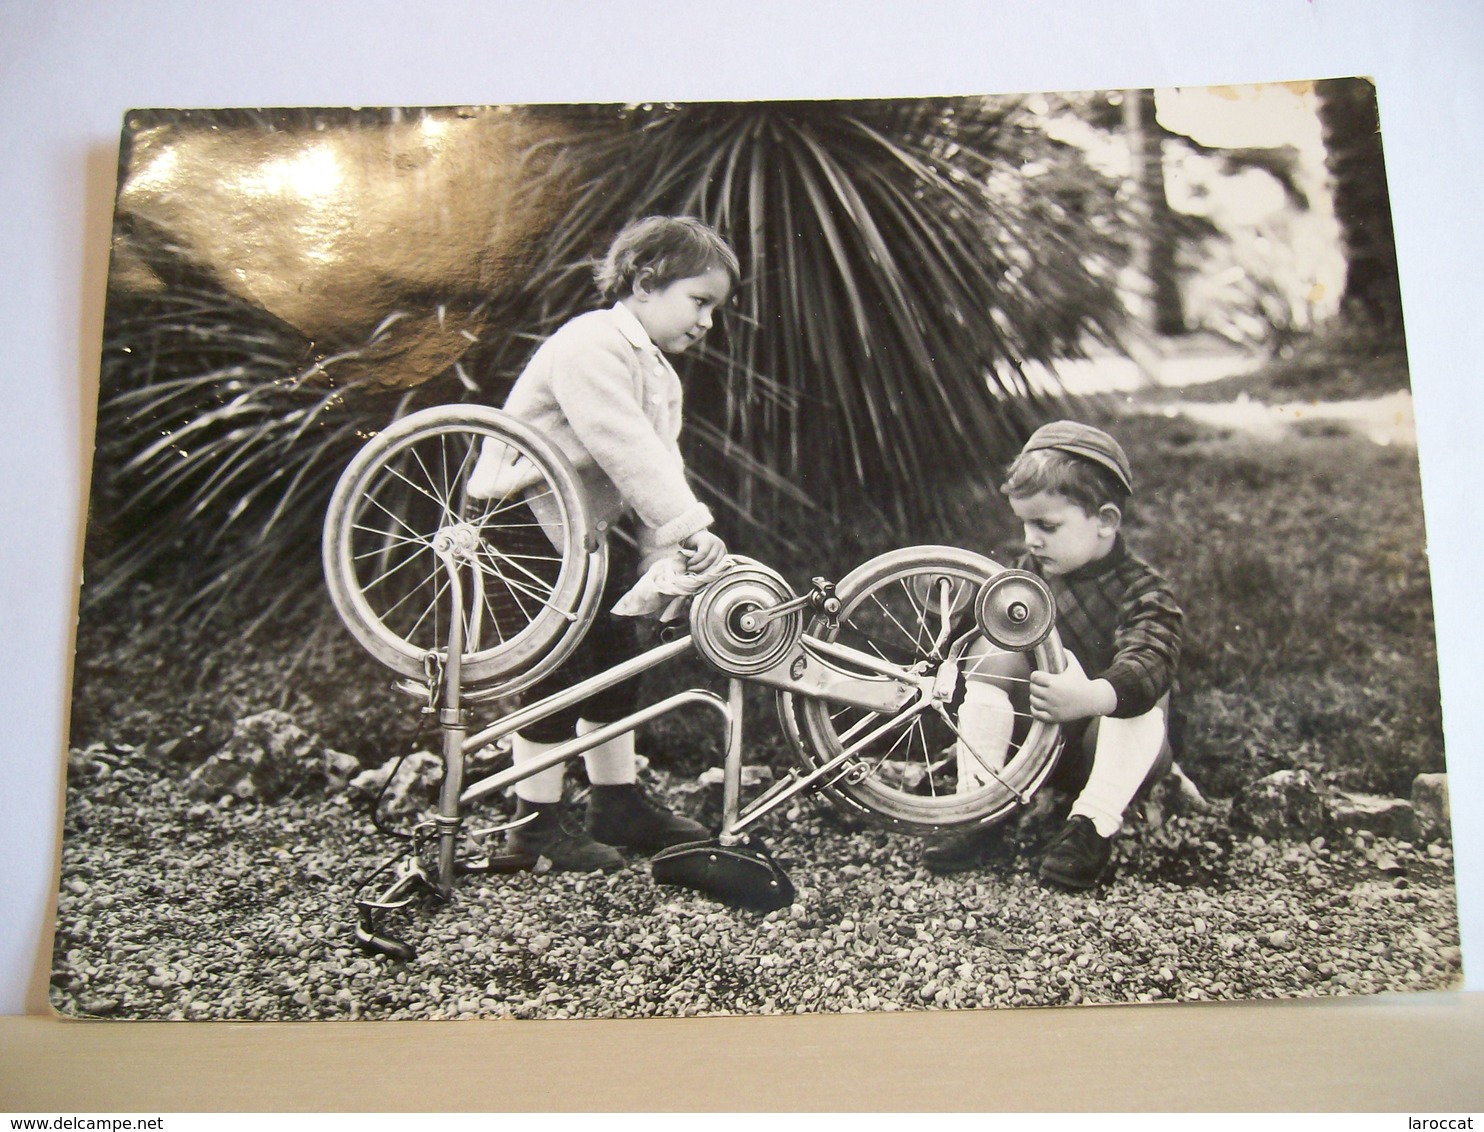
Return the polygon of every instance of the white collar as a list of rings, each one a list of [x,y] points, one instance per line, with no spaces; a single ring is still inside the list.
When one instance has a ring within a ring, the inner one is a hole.
[[[636,316],[620,301],[610,308],[618,328],[625,337],[635,348],[656,353],[662,353],[653,342]]]

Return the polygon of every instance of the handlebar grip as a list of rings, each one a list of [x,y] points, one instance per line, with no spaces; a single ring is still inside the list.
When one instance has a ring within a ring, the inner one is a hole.
[[[356,939],[363,949],[383,954],[400,961],[409,961],[415,958],[416,952],[410,945],[393,937],[377,933],[362,923],[358,923],[356,929]]]

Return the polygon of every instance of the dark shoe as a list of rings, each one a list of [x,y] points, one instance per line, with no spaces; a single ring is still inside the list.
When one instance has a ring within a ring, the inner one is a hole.
[[[530,803],[523,799],[517,799],[516,819],[535,813],[533,820],[509,832],[509,855],[525,859],[535,871],[608,872],[623,868],[623,856],[610,845],[599,843],[585,833],[563,803]]]
[[[1041,862],[1039,872],[1042,879],[1073,889],[1083,890],[1092,888],[1099,882],[1110,860],[1113,839],[1100,836],[1091,820],[1081,815],[1073,815],[1066,823],[1051,843]]]
[[[590,790],[585,828],[588,835],[597,841],[611,846],[620,845],[642,853],[651,853],[671,846],[708,839],[710,834],[706,827],[672,812],[654,799],[637,783],[620,785],[594,785]]]
[[[997,826],[978,826],[969,830],[952,834],[929,843],[922,852],[922,863],[930,872],[941,875],[971,870],[985,865],[993,851],[1001,842],[1001,829]]]

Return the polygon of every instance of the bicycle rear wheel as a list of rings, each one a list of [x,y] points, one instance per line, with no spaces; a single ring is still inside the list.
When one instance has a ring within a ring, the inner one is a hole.
[[[327,513],[322,548],[327,583],[333,604],[356,641],[402,676],[425,680],[429,655],[445,660],[453,597],[447,561],[457,563],[463,596],[463,681],[469,685],[499,683],[506,692],[528,687],[567,656],[590,626],[607,559],[598,540],[592,539],[587,509],[574,472],[560,451],[534,429],[499,411],[482,406],[450,405],[412,413],[380,433],[355,456],[336,486]],[[486,462],[522,469],[508,493],[475,499],[468,482],[483,453]]]
[[[937,706],[916,712],[911,704],[899,714],[901,722],[848,761],[842,773],[826,791],[837,802],[897,831],[924,835],[999,821],[1035,792],[1053,767],[1060,748],[1060,727],[1031,719],[1021,696],[1017,698],[1017,726],[998,781],[960,792],[954,750],[962,674],[958,675],[959,694]],[[833,629],[820,617],[805,629],[809,635],[840,643],[922,674],[940,671],[952,642],[973,629],[975,602],[985,582],[1006,569],[991,559],[958,548],[928,546],[893,551],[864,563],[835,586],[843,608]],[[806,771],[813,771],[841,753],[858,736],[887,721],[891,716],[781,692],[778,703],[784,728]],[[1053,630],[1025,656],[1031,668],[1061,669],[1060,643]]]

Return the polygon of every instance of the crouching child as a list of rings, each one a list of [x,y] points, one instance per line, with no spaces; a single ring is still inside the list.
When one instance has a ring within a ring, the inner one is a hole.
[[[1067,668],[1061,673],[1030,672],[1022,654],[1002,652],[986,642],[972,648],[966,663],[956,756],[960,789],[972,789],[1006,758],[1017,711],[1064,727],[1065,749],[1046,787],[1072,796],[1071,811],[1039,861],[1039,874],[1046,882],[1073,889],[1091,889],[1102,880],[1111,856],[1112,840],[1135,801],[1171,768],[1170,694],[1179,661],[1183,615],[1165,579],[1126,546],[1120,529],[1133,494],[1133,475],[1123,448],[1106,432],[1078,422],[1058,421],[1036,430],[1011,466],[1002,489],[1023,528],[1026,553],[1015,565],[1043,577],[1055,596],[1058,632],[1067,653]],[[931,872],[949,873],[981,866],[1001,835],[1002,827],[981,827],[942,839],[926,848],[922,859]]]

